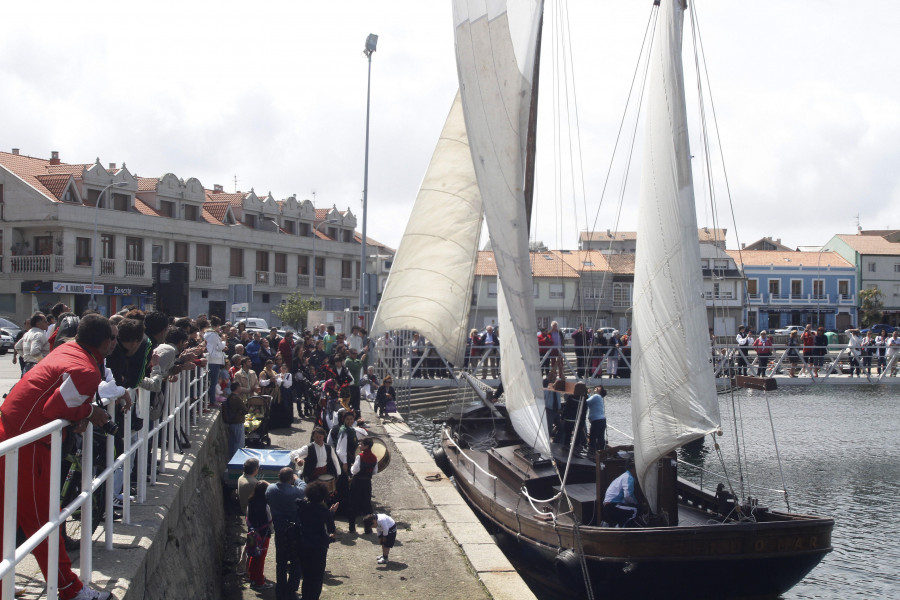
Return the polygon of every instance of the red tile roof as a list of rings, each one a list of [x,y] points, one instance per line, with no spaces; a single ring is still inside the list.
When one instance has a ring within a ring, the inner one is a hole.
[[[230,204],[228,201],[216,201],[207,199],[203,206],[204,212],[210,215],[217,223],[222,223],[224,219]],[[217,194],[216,197],[222,194]]]
[[[782,251],[746,250],[725,250],[734,260],[739,268],[743,265],[751,266],[798,267],[850,267],[854,266],[835,252]]]
[[[138,182],[138,191],[157,191],[160,178],[150,178],[137,176],[136,178]]]
[[[854,235],[840,234],[836,236],[854,250],[865,255],[900,255],[900,243],[895,242],[891,242],[882,237],[875,235]]]
[[[144,215],[151,216],[162,216],[156,210],[139,198],[136,197],[134,203],[135,209],[140,213]]]
[[[44,175],[38,175],[34,177],[49,191],[53,194],[56,199],[61,200],[67,186],[73,179],[71,174],[48,174]]]

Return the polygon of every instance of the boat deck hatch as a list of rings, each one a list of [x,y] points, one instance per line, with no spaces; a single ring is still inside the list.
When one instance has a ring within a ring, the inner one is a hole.
[[[533,467],[547,466],[551,464],[551,460],[530,446],[524,445],[515,448],[515,454],[527,462]]]

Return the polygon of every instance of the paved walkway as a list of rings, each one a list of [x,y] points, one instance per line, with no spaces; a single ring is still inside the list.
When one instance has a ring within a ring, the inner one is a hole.
[[[391,464],[373,479],[373,494],[377,512],[389,513],[398,525],[397,540],[387,565],[378,565],[375,561],[381,550],[376,535],[349,534],[346,518],[337,518],[337,540],[329,550],[323,598],[416,598],[475,600],[491,598],[527,599],[533,596],[477,521],[447,478],[435,483],[432,493],[444,498],[436,503],[416,476],[439,472],[432,459],[404,423],[381,424],[365,401],[362,414],[370,424],[370,431],[384,440],[391,453]],[[272,432],[273,448],[294,449],[309,441],[312,423],[295,421],[293,428]],[[254,591],[244,582],[240,598],[246,599],[274,598],[274,589]],[[275,582],[274,541],[270,546],[265,572],[267,579]],[[436,504],[444,508],[443,515]]]

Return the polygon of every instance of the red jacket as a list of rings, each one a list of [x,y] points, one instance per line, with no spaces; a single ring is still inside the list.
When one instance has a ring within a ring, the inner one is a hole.
[[[292,354],[294,343],[293,341],[289,341],[286,336],[279,344],[277,350],[281,355],[283,360],[290,368],[292,358]]]
[[[0,407],[3,425],[1,439],[6,440],[61,418],[75,422],[88,417],[91,412],[91,403],[102,379],[99,361],[103,358],[73,342],[58,347],[34,367],[14,386]]]

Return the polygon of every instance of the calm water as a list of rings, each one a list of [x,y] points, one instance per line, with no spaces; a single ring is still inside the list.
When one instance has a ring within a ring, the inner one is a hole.
[[[897,488],[900,482],[898,390],[883,386],[862,386],[855,388],[783,388],[766,396],[763,392],[742,390],[719,396],[723,422],[732,415],[734,405],[745,440],[740,450],[750,465],[744,472],[744,479],[761,504],[784,511],[785,505],[781,482],[768,413],[770,408],[791,511],[831,516],[835,519],[833,550],[807,578],[782,597],[786,599],[900,598],[900,584],[897,577],[900,560],[900,520],[895,512]],[[629,390],[614,389],[606,396],[610,444],[628,443],[631,430]],[[432,444],[437,430],[430,419],[440,412],[411,416],[410,421],[427,447]],[[682,458],[716,474],[724,471],[708,440],[699,456]],[[734,475],[734,430],[730,427],[719,440],[728,470]],[[679,465],[682,475],[695,480],[700,477]],[[704,483],[718,480],[705,473]]]

